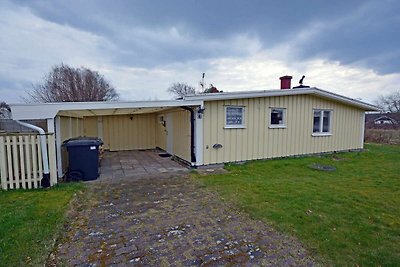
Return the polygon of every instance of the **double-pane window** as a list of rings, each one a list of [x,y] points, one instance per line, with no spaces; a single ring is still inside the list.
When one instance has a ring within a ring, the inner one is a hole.
[[[286,121],[285,123],[286,117],[285,119],[286,115],[285,113],[286,109],[282,108],[271,108],[270,111],[270,128],[277,128],[282,127],[282,128],[286,126]]]
[[[313,133],[317,133],[316,134],[320,133],[322,134],[327,133],[331,133],[331,119],[332,111],[328,110],[314,110],[313,127]]]

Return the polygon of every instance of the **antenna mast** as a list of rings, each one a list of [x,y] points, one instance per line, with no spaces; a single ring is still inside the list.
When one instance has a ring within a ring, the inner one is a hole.
[[[205,84],[205,73],[202,74],[202,79],[200,83],[201,89],[202,87],[202,92],[204,92]]]

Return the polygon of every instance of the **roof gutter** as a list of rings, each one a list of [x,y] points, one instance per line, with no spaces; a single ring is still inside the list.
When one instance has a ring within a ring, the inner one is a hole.
[[[45,188],[50,187],[50,178],[49,163],[47,151],[46,136],[45,131],[41,128],[37,126],[17,120],[16,121],[17,123],[21,125],[36,131],[39,132],[40,137],[40,141],[43,165],[43,177],[41,181],[41,186]]]

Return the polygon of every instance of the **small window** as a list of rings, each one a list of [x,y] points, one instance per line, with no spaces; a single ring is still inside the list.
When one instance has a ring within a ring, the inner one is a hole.
[[[331,119],[332,111],[328,110],[314,110],[313,129],[313,134],[316,135],[330,135],[331,133]]]
[[[236,106],[226,106],[225,109],[226,120],[225,127],[228,128],[244,128],[244,107]]]
[[[285,128],[286,126],[286,109],[282,108],[271,108],[270,111],[270,128]]]

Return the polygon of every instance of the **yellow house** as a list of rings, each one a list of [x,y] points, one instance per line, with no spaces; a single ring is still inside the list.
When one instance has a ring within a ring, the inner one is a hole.
[[[22,120],[47,119],[47,132],[55,133],[58,177],[62,177],[65,168],[61,150],[62,142],[72,137],[83,136],[98,137],[102,139],[107,150],[113,151],[160,148],[194,166],[259,159],[358,149],[363,149],[364,123],[364,112],[378,110],[375,106],[353,99],[316,88],[300,88],[294,89],[215,93],[187,96],[180,100],[162,101],[118,102],[88,102],[29,104],[11,104],[13,120]]]

